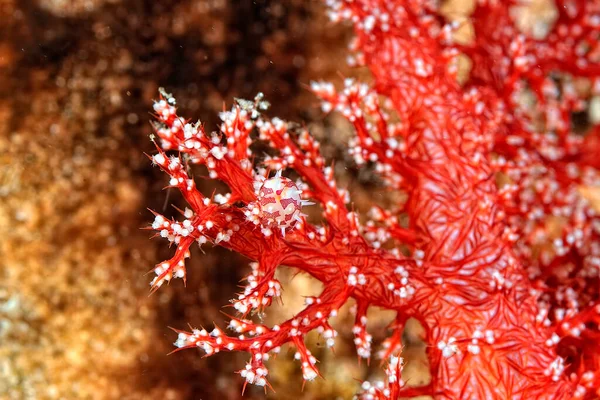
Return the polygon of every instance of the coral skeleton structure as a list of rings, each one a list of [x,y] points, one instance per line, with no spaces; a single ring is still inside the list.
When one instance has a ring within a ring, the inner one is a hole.
[[[374,207],[368,215],[358,215],[353,209],[349,193],[336,185],[333,169],[320,153],[320,146],[307,129],[264,115],[268,105],[260,94],[252,101],[238,100],[231,110],[220,113],[220,131],[208,134],[200,123],[193,124],[177,116],[174,97],[164,92],[155,104],[157,151],[151,160],[170,176],[169,186],[179,190],[189,205],[180,221],[156,214],[152,228],[176,247],[174,257],[155,266],[154,290],[173,278],[186,278],[185,261],[194,242],[217,244],[252,259],[246,287],[232,302],[238,315],[231,318],[229,334],[219,328],[178,331],[177,348],[199,348],[209,356],[222,351],[249,352],[249,361],[239,372],[246,384],[268,386],[268,359],[285,345],[294,347],[304,381],[318,378],[317,361],[304,342],[305,335],[316,329],[331,348],[338,334],[329,323],[349,299],[356,301],[356,319],[352,332],[359,358],[373,358],[376,344],[367,330],[367,311],[373,307],[395,311],[395,319],[378,355],[383,359],[387,378],[381,382],[363,382],[360,399],[395,399],[427,394],[439,399],[592,399],[600,397],[600,207],[593,199],[600,189],[600,128],[592,123],[584,134],[577,133],[570,116],[591,106],[590,98],[600,95],[600,2],[556,1],[557,18],[543,34],[527,35],[515,23],[513,8],[524,6],[516,1],[478,0],[469,19],[474,36],[468,41],[454,40],[462,24],[444,18],[437,1],[397,0],[327,0],[332,21],[348,21],[356,28],[349,63],[368,67],[374,80],[370,85],[347,78],[338,90],[332,83],[314,82],[310,88],[321,99],[323,111],[341,113],[353,126],[355,132],[348,149],[358,167],[373,167],[391,191],[406,193],[405,200],[391,208]],[[307,298],[306,307],[290,319],[272,327],[251,319],[254,313],[264,311],[282,292],[274,273],[281,266],[292,267],[320,281],[325,289],[317,296]],[[410,317],[422,323],[432,380],[424,386],[408,386],[402,377],[402,332]],[[230,192],[207,197],[201,193],[187,170],[190,165],[204,165],[210,178],[226,183]],[[323,208],[323,225],[309,224],[301,211],[310,198]],[[468,57],[472,64],[466,81],[457,82],[457,58]],[[255,141],[269,146],[272,154],[258,162],[250,148]]]

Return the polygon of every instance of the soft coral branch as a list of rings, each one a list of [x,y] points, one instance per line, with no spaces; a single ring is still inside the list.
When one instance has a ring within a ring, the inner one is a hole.
[[[152,283],[154,289],[173,277],[185,277],[184,259],[189,256],[189,247],[195,240],[200,244],[211,242],[236,251],[258,262],[254,264],[245,289],[233,303],[244,319],[251,311],[264,309],[279,295],[280,285],[273,275],[278,265],[287,265],[309,274],[324,283],[326,288],[322,295],[312,300],[307,308],[292,319],[270,329],[256,325],[248,320],[231,320],[237,326],[244,325],[254,333],[253,339],[226,337],[216,330],[210,335],[200,330],[181,334],[177,344],[182,348],[201,346],[209,354],[223,350],[240,350],[263,355],[287,342],[293,342],[298,349],[305,377],[312,379],[317,373],[312,359],[301,338],[310,330],[321,328],[329,342],[335,335],[327,321],[351,296],[363,304],[363,314],[370,305],[405,309],[406,313],[414,312],[421,300],[429,295],[430,285],[415,261],[371,246],[361,235],[361,228],[357,215],[346,208],[347,194],[336,185],[331,168],[325,167],[316,142],[304,129],[297,136],[283,120],[264,120],[249,102],[244,103],[243,113],[237,105],[231,112],[220,114],[226,123],[241,117],[254,118],[244,126],[256,126],[262,139],[267,140],[273,148],[281,149],[281,157],[266,160],[267,166],[280,168],[293,167],[306,182],[306,191],[324,206],[324,216],[328,226],[314,226],[302,218],[289,230],[277,231],[262,227],[260,197],[262,192],[256,189],[268,179],[267,174],[248,169],[240,174],[243,162],[231,157],[242,154],[232,148],[233,154],[221,154],[218,139],[207,141],[200,124],[180,123],[171,99],[159,100],[158,111],[162,125],[156,126],[160,137],[170,139],[164,147],[176,147],[188,157],[189,162],[207,165],[210,174],[231,186],[253,187],[251,197],[238,190],[237,199],[247,201],[235,204],[233,195],[216,195],[212,198],[205,197],[199,191],[180,157],[168,157],[161,148],[151,159],[170,175],[170,185],[181,190],[191,209],[185,209],[183,221],[170,220],[157,213],[152,228],[177,246],[175,256],[156,267],[157,276]],[[247,383],[266,384],[266,370],[262,364],[250,363],[250,372],[244,372]],[[363,341],[358,353],[368,358],[370,354],[366,333],[357,334]],[[175,145],[185,131],[190,131],[188,140],[197,139],[200,145]],[[221,171],[238,171],[235,180]],[[208,166],[212,159],[216,166]]]
[[[217,326],[209,333],[203,329],[196,329],[189,332],[176,330],[178,338],[175,344],[179,349],[193,348],[198,347],[204,350],[207,356],[223,351],[243,351],[251,354],[250,368],[240,371],[248,383],[264,386],[267,384],[266,377],[268,372],[263,363],[269,359],[269,353],[279,353],[281,346],[287,343],[292,343],[297,349],[295,357],[301,364],[304,379],[310,381],[316,378],[319,373],[316,367],[316,360],[304,343],[303,338],[308,332],[320,328],[321,333],[328,339],[332,339],[336,335],[327,321],[336,316],[338,310],[350,296],[353,289],[349,287],[342,288],[326,288],[318,297],[314,298],[305,309],[293,317],[279,325],[269,328],[261,324],[257,324],[249,320],[232,317],[229,327],[240,335],[236,337],[225,335]]]
[[[222,112],[220,133],[207,134],[201,124],[191,124],[177,116],[174,99],[165,93],[155,106],[157,118],[156,132],[163,147],[152,160],[170,175],[170,185],[179,189],[191,208],[180,222],[157,215],[152,227],[176,246],[174,258],[157,266],[154,289],[169,278],[186,276],[183,263],[193,242],[218,244],[256,261],[246,287],[233,304],[242,317],[232,317],[231,326],[242,336],[230,337],[218,330],[179,332],[178,347],[202,347],[208,354],[223,350],[247,351],[253,358],[240,373],[247,383],[265,386],[268,372],[264,364],[270,352],[289,342],[296,347],[306,381],[317,377],[316,361],[304,344],[303,335],[314,329],[321,330],[329,345],[336,335],[327,320],[351,297],[359,304],[354,331],[358,355],[369,359],[372,340],[366,329],[368,308],[375,306],[397,311],[397,324],[389,340],[388,383],[364,386],[363,398],[374,399],[428,394],[443,398],[591,398],[598,389],[598,358],[585,353],[597,349],[598,299],[599,231],[596,211],[580,193],[600,183],[588,146],[594,140],[575,137],[567,117],[584,104],[568,83],[557,87],[547,73],[561,71],[585,76],[598,73],[593,65],[595,42],[588,54],[564,48],[552,32],[540,50],[533,45],[539,43],[517,33],[508,9],[516,4],[480,1],[473,16],[477,40],[470,45],[457,46],[451,41],[452,25],[444,25],[435,1],[330,0],[332,19],[350,19],[356,27],[356,61],[369,67],[375,80],[372,87],[348,79],[340,92],[325,82],[311,85],[323,102],[323,111],[338,111],[353,124],[357,136],[349,145],[357,165],[372,163],[391,189],[405,191],[406,200],[362,226],[358,214],[348,210],[349,194],[336,186],[332,168],[326,166],[317,142],[308,131],[276,118],[268,120],[260,114],[267,106],[260,94],[254,101],[240,101],[229,111]],[[325,288],[319,297],[307,299],[307,307],[291,320],[270,328],[248,320],[251,310],[263,311],[281,291],[273,273],[282,265],[298,269],[322,282]],[[408,389],[401,378],[401,327],[410,316],[424,324],[432,382],[425,387]],[[555,28],[557,35],[573,43],[592,40],[597,31],[583,32],[577,27],[596,25],[597,11],[591,6],[574,7],[567,1]],[[205,165],[210,177],[229,185],[229,193],[203,197],[188,172],[188,166]],[[458,86],[453,60],[461,50],[472,57],[474,67],[465,87]],[[274,153],[254,168],[249,146],[255,129]],[[309,196],[323,206],[324,225],[310,224],[299,212]],[[525,81],[538,100],[535,107],[523,107],[517,96],[526,90]],[[411,258],[381,245],[390,238],[412,251]],[[555,60],[573,52],[580,58],[559,68]],[[294,168],[300,178],[295,184],[280,171]],[[489,20],[503,25],[488,36]],[[168,158],[163,150],[176,150],[182,155]],[[559,217],[551,233],[550,217]],[[544,133],[534,124],[541,117]],[[408,217],[407,228],[397,222]]]

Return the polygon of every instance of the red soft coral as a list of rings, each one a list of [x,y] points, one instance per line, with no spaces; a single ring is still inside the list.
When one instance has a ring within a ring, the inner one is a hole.
[[[547,399],[594,398],[600,388],[599,323],[600,220],[581,189],[600,185],[597,161],[591,154],[598,150],[597,131],[584,139],[573,134],[569,115],[585,104],[569,84],[574,75],[598,78],[599,5],[560,1],[558,20],[545,39],[533,39],[519,32],[510,17],[512,4],[481,0],[473,13],[474,43],[454,45],[451,34],[457,26],[441,18],[435,1],[331,0],[331,19],[350,19],[356,27],[355,62],[369,67],[375,79],[373,88],[347,79],[342,91],[327,83],[312,83],[312,89],[323,101],[323,110],[340,112],[354,125],[356,136],[349,145],[357,165],[372,163],[391,189],[406,192],[408,200],[393,210],[374,208],[369,223],[361,226],[357,214],[348,210],[348,192],[337,188],[332,170],[319,153],[319,145],[308,132],[276,118],[270,120],[261,115],[268,105],[259,95],[254,102],[240,101],[230,111],[221,113],[221,132],[208,135],[200,124],[191,124],[177,117],[173,97],[164,93],[154,107],[158,121],[156,131],[162,146],[152,160],[171,176],[170,185],[179,189],[190,206],[180,223],[157,214],[153,228],[177,246],[175,257],[157,266],[153,289],[174,277],[185,278],[184,262],[194,241],[219,244],[255,260],[244,292],[233,302],[240,316],[232,318],[230,326],[240,336],[227,336],[221,330],[180,332],[176,344],[178,348],[200,347],[209,355],[224,350],[249,352],[252,358],[240,373],[247,383],[267,386],[268,371],[264,362],[286,342],[296,347],[305,381],[317,377],[316,361],[302,341],[307,332],[317,329],[331,346],[337,333],[327,322],[350,297],[358,302],[354,333],[359,357],[371,357],[371,336],[366,332],[367,308],[374,306],[396,311],[397,317],[384,354],[389,360],[387,384],[364,384],[362,398],[383,399],[424,394],[453,399]],[[297,268],[322,282],[325,290],[317,297],[308,299],[306,308],[293,318],[271,328],[250,320],[249,312],[267,307],[280,293],[280,284],[273,275],[280,265]],[[418,319],[424,326],[433,381],[423,388],[406,388],[401,377],[401,332],[408,318]],[[278,211],[291,218],[274,217],[261,189],[271,178],[269,196],[302,196],[319,202],[324,210],[325,226],[312,226],[297,212],[303,200],[296,199]],[[186,169],[186,163],[206,165],[210,177],[228,184],[231,193],[206,198],[196,188]],[[254,168],[249,147],[253,130],[279,154],[265,159],[261,168]],[[456,82],[454,60],[460,52],[473,60],[471,75],[462,87]],[[383,245],[387,241],[405,245],[413,252],[410,258]],[[297,183],[282,181],[280,170],[294,169],[301,178]],[[537,97],[534,105],[517,100],[527,90]],[[559,217],[559,228],[551,233],[549,220]],[[162,149],[179,151],[180,156],[168,157]],[[399,225],[400,215],[408,216],[409,226]],[[285,185],[294,195],[282,192]]]

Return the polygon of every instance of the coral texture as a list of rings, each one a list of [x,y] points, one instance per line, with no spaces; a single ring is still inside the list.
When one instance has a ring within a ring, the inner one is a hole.
[[[367,65],[374,79],[372,86],[347,78],[339,91],[330,83],[312,83],[311,90],[321,98],[324,112],[339,112],[351,122],[357,134],[348,144],[357,166],[374,168],[391,190],[406,193],[405,200],[389,208],[376,207],[365,217],[353,211],[348,191],[338,187],[332,169],[321,156],[318,143],[304,127],[262,115],[269,105],[260,94],[252,101],[238,100],[231,110],[222,112],[220,130],[209,134],[200,123],[191,123],[178,117],[174,98],[163,91],[154,107],[159,145],[152,161],[170,175],[169,187],[178,188],[189,205],[180,222],[157,213],[151,228],[175,246],[174,257],[156,266],[153,290],[174,278],[186,278],[185,261],[193,244],[215,243],[252,259],[246,286],[232,303],[238,315],[230,318],[231,335],[219,328],[179,331],[175,345],[180,349],[199,347],[207,356],[222,351],[250,352],[250,360],[239,372],[247,384],[269,386],[267,360],[285,344],[295,347],[304,381],[318,378],[317,360],[306,347],[304,336],[316,329],[331,348],[338,334],[329,323],[351,297],[357,303],[353,336],[359,358],[372,358],[372,337],[367,331],[367,309],[377,307],[395,311],[396,317],[379,354],[386,364],[386,382],[363,383],[362,399],[390,399],[422,395],[453,399],[591,399],[600,395],[599,273],[600,269],[600,224],[593,200],[600,184],[598,127],[588,127],[584,135],[577,133],[571,117],[587,105],[586,99],[599,90],[600,6],[593,2],[557,1],[555,21],[529,32],[512,19],[522,4],[483,0],[474,5],[470,26],[473,34],[463,40],[455,39],[463,24],[445,19],[436,1],[329,0],[331,20],[351,20],[356,32],[350,64]],[[321,281],[325,289],[317,296],[306,298],[306,309],[278,325],[268,326],[256,319],[282,292],[274,272],[281,266],[292,267]],[[410,388],[402,378],[402,334],[409,317],[421,322],[432,379],[427,385]],[[189,167],[202,164],[210,178],[225,182],[228,192],[205,195],[197,188]],[[298,211],[310,198],[323,208],[321,225],[309,223]],[[460,85],[457,81],[459,56],[470,59],[471,69]],[[579,78],[589,82],[587,93],[578,89]],[[261,142],[270,148],[253,150]],[[269,205],[278,204],[277,217]]]

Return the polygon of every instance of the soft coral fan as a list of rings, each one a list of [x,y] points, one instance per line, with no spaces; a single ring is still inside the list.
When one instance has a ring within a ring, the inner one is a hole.
[[[340,92],[329,83],[313,83],[312,90],[323,99],[324,111],[339,110],[354,126],[357,134],[349,148],[358,165],[372,162],[391,189],[405,191],[409,198],[395,210],[373,209],[370,222],[361,227],[357,213],[348,211],[349,194],[337,187],[332,172],[319,153],[319,145],[306,130],[277,119],[268,120],[260,114],[267,106],[259,95],[254,102],[240,101],[230,111],[222,113],[220,133],[207,134],[200,124],[191,124],[177,117],[174,98],[164,93],[154,107],[159,122],[155,128],[162,146],[152,160],[171,176],[170,185],[179,189],[190,206],[180,223],[157,214],[152,228],[176,245],[175,257],[155,267],[154,290],[173,277],[185,278],[184,261],[193,242],[221,244],[254,260],[245,290],[233,303],[240,316],[231,318],[230,326],[239,336],[227,335],[219,329],[180,332],[175,346],[182,348],[200,347],[209,355],[223,350],[248,352],[252,358],[240,373],[247,383],[267,386],[266,360],[285,343],[295,346],[305,381],[317,377],[316,360],[303,343],[305,333],[318,329],[331,347],[337,334],[328,322],[350,297],[357,301],[355,340],[359,357],[371,357],[371,337],[366,330],[368,308],[375,306],[398,312],[382,354],[389,362],[386,383],[363,385],[362,399],[380,399],[425,394],[454,399],[547,399],[594,398],[600,386],[598,275],[600,255],[599,220],[581,190],[598,185],[597,130],[582,139],[572,133],[569,114],[583,105],[569,82],[576,75],[597,77],[599,10],[595,3],[560,2],[558,21],[543,42],[521,35],[510,19],[510,4],[480,0],[473,15],[475,38],[471,44],[454,45],[452,41],[453,24],[445,24],[433,1],[330,1],[331,19],[349,19],[355,24],[357,36],[353,45],[358,54],[351,61],[369,66],[375,80],[373,88],[348,79]],[[280,264],[296,268],[323,282],[324,290],[318,297],[308,298],[306,308],[288,321],[270,327],[249,320],[250,312],[266,308],[282,289],[274,274]],[[424,326],[433,381],[425,387],[407,388],[401,378],[401,333],[408,318],[417,318]],[[230,193],[209,198],[200,194],[185,164],[204,164],[210,177],[227,183]],[[249,147],[253,130],[279,154],[264,161],[264,168],[254,168]],[[324,209],[325,226],[310,225],[300,213],[301,197],[317,200]],[[454,58],[461,52],[474,61],[469,81],[462,87],[456,83]],[[412,249],[412,258],[383,248],[383,242],[402,244]],[[269,170],[295,169],[301,179],[295,183],[278,173],[270,178]],[[537,103],[530,107],[516,100],[525,89],[537,95]],[[410,218],[408,228],[398,224],[402,213]],[[181,156],[168,157],[164,150],[177,150]],[[278,215],[266,207],[276,202]]]

